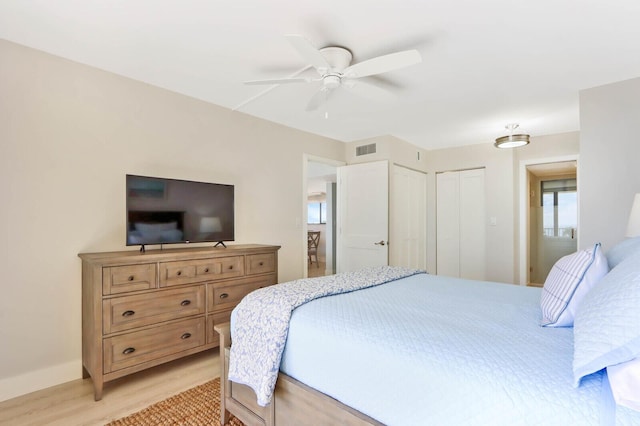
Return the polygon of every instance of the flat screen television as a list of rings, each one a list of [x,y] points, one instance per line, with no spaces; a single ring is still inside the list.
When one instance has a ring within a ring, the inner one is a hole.
[[[234,241],[234,185],[210,183],[132,175],[126,175],[126,246],[140,245],[143,252],[145,245],[181,243],[213,242],[224,245],[224,241]]]

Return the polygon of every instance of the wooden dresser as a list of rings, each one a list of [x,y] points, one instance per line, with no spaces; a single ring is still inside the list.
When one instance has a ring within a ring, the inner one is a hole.
[[[231,311],[244,296],[255,289],[277,283],[277,253],[279,246],[257,245],[229,245],[228,248],[194,248],[149,250],[144,253],[130,251],[78,254],[82,260],[83,378],[91,376],[94,384],[94,396],[96,401],[101,399],[104,383],[150,367],[218,346],[219,337],[213,326],[229,321]]]

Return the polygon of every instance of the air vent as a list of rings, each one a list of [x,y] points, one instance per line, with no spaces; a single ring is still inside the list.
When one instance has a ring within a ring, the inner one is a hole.
[[[376,153],[376,145],[374,142],[373,144],[365,145],[356,147],[356,156],[360,156],[370,154]]]

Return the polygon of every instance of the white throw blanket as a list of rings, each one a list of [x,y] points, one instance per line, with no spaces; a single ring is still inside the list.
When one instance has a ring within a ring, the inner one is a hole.
[[[256,392],[258,405],[265,406],[270,403],[278,375],[282,355],[287,337],[291,313],[297,307],[314,299],[326,296],[349,292],[374,286],[424,272],[420,270],[397,267],[384,266],[365,269],[360,271],[309,279],[301,279],[256,290],[245,297],[234,310],[234,318],[229,366],[229,379],[237,383],[248,385]]]

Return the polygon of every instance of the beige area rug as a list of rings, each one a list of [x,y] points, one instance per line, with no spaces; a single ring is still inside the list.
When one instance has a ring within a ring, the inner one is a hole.
[[[190,426],[205,426],[220,425],[220,378],[213,380],[154,404],[138,412],[110,423],[106,426],[167,426],[171,425]],[[243,422],[232,416],[226,426],[243,426]]]

